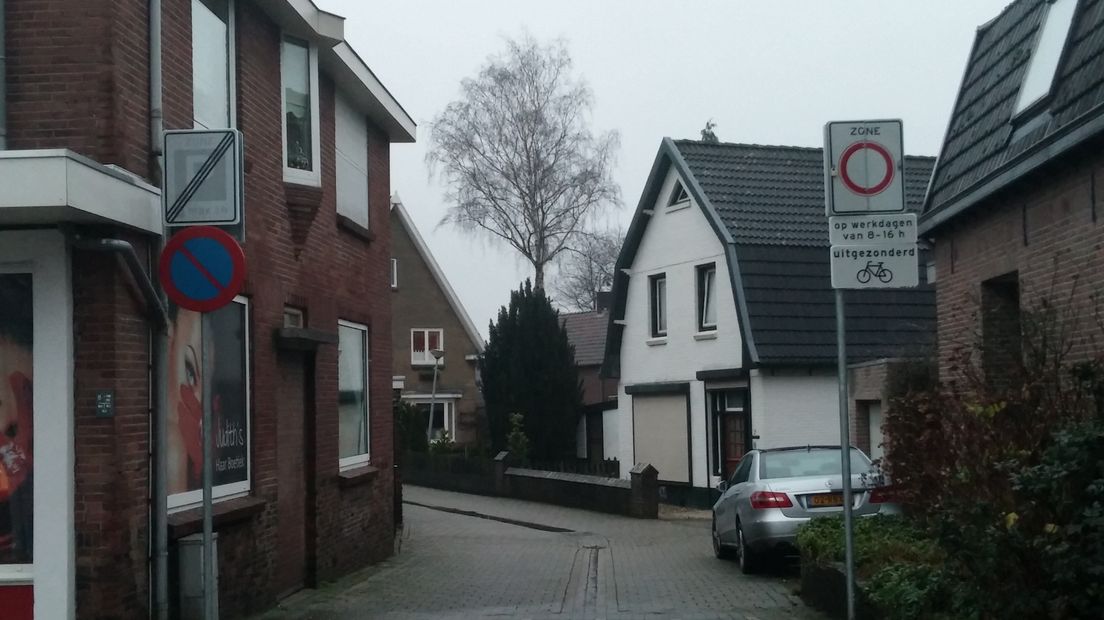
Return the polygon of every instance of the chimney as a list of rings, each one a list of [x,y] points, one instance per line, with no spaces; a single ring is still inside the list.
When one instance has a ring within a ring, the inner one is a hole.
[[[612,301],[612,291],[597,291],[595,299],[595,310],[599,312],[607,312],[610,308]]]

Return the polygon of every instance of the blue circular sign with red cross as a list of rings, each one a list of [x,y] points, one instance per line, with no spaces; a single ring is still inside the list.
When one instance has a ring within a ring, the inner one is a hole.
[[[246,271],[244,253],[237,241],[229,234],[217,228],[209,226],[197,226],[184,229],[169,240],[160,257],[159,266],[160,281],[169,299],[182,308],[198,312],[212,312],[231,302],[240,291],[243,285]]]

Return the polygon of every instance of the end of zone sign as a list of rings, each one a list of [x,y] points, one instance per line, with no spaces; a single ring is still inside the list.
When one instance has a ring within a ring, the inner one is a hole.
[[[902,212],[905,208],[902,125],[900,120],[828,122],[825,127],[825,167],[827,210],[828,216]]]

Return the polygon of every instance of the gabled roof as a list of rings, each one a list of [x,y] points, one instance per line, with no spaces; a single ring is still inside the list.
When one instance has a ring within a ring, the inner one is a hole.
[[[357,107],[387,134],[391,142],[415,142],[416,125],[412,118],[344,39],[344,17],[322,10],[311,0],[271,0],[260,3],[262,8],[285,32],[310,41],[318,46],[319,62],[323,69],[334,81],[339,89],[349,97]]]
[[[395,213],[400,224],[407,233],[418,253],[429,269],[438,286],[445,296],[452,310],[459,320],[470,340],[479,352],[484,351],[484,342],[474,324],[471,320],[459,298],[451,286],[404,207],[397,193],[391,196],[391,211]]]
[[[1104,136],[1104,0],[1079,0],[1049,97],[1014,118],[1013,113],[1046,10],[1047,0],[1017,0],[1004,9],[999,16],[979,28],[967,63],[927,198],[920,228],[921,232],[930,231],[1032,172]]]
[[[604,373],[616,376],[623,327],[613,322],[624,317],[628,277],[623,270],[631,266],[667,171],[673,166],[723,244],[745,347],[745,363],[752,365],[813,365],[834,363],[836,354],[834,296],[830,284],[828,222],[825,214],[823,156],[820,148],[714,143],[664,139],[618,259]],[[848,292],[848,356],[850,361],[915,355],[935,341],[934,288],[924,283],[916,289]],[[918,211],[935,159],[909,156],[905,163],[905,189],[909,210]]]
[[[585,312],[569,313],[560,315],[570,343],[575,349],[575,362],[577,366],[597,366],[603,362],[609,315],[607,311],[589,311]]]

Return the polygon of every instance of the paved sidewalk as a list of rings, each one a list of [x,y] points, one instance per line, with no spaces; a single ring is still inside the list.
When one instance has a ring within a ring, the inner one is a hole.
[[[266,619],[326,620],[362,618],[412,619],[433,618],[606,618],[779,620],[785,618],[823,618],[805,607],[791,592],[797,576],[742,576],[735,564],[712,557],[708,520],[694,514],[671,514],[670,519],[642,520],[509,499],[483,497],[408,486],[404,488],[405,524],[400,551],[394,558],[318,590],[304,592],[284,602],[279,609],[262,616]]]

